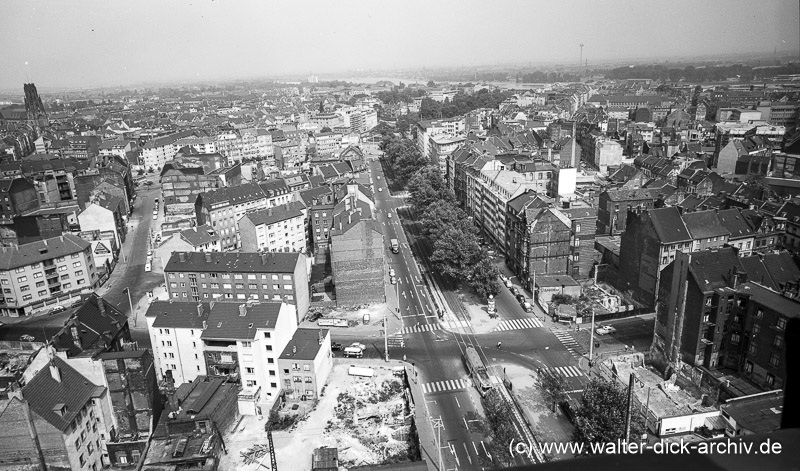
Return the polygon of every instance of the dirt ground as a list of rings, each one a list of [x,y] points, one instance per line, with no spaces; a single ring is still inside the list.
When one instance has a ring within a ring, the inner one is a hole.
[[[389,453],[405,446],[405,442],[391,438],[393,428],[401,428],[389,424],[391,417],[402,417],[405,413],[400,395],[375,403],[370,402],[370,396],[385,390],[384,381],[400,381],[392,375],[392,367],[401,366],[400,362],[373,364],[351,360],[345,362],[336,361],[322,396],[316,406],[298,423],[288,430],[272,432],[278,468],[300,471],[310,471],[313,449],[323,446],[339,448],[339,459],[341,464],[350,466],[381,463],[385,459],[381,450],[388,447]],[[267,435],[264,429],[266,418],[246,416],[234,431],[226,435],[225,442],[228,447],[228,454],[223,456],[219,469],[253,471],[261,467],[256,464],[245,465],[239,453],[248,450],[255,444],[268,444]],[[358,415],[360,419],[357,424],[350,422],[353,410],[340,410],[339,414],[344,420],[337,420],[337,410],[341,392],[359,398]],[[372,368],[375,374],[373,378],[364,378],[347,375],[350,364]],[[265,455],[262,462],[269,466],[269,456]],[[372,441],[373,447],[364,443]],[[377,417],[390,418],[382,421]]]
[[[518,365],[508,365],[505,372],[513,382],[514,388],[512,392],[522,407],[532,426],[532,430],[539,442],[557,442],[561,443],[570,441],[574,428],[565,415],[558,408],[553,412],[551,404],[545,402],[541,393],[535,385],[535,373]],[[553,457],[557,460],[573,458],[572,454]]]

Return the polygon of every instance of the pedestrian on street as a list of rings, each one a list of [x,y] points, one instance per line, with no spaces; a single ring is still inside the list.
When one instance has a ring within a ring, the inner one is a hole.
[[[501,347],[501,342],[498,342],[497,345],[497,349],[500,349]]]
[[[406,356],[404,353],[403,358],[403,362],[407,361],[406,360]]]

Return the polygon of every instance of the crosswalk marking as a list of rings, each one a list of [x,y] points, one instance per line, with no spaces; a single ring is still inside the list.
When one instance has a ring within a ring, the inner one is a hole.
[[[574,357],[579,358],[583,355],[583,350],[579,343],[576,341],[568,331],[557,331],[553,333],[556,337],[564,346]]]
[[[584,373],[578,367],[574,366],[563,366],[559,367],[551,367],[546,370],[567,378],[574,377],[584,376]]]
[[[418,325],[405,327],[401,330],[400,334],[405,334],[418,333],[432,331],[441,329],[441,326],[438,324],[420,324]]]
[[[467,328],[471,327],[471,323],[468,321],[461,320],[458,320],[454,321],[446,321],[442,324],[444,324],[444,328]]]
[[[449,391],[463,389],[467,388],[469,385],[469,381],[462,379],[456,379],[454,380],[447,380],[424,383],[422,385],[424,394],[429,394],[437,392]]]
[[[539,319],[533,318],[527,318],[521,319],[505,320],[500,322],[494,330],[495,331],[501,331],[514,330],[535,328],[542,327],[543,323]]]

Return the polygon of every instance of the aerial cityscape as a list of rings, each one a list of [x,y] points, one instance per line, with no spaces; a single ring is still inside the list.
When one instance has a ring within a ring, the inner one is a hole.
[[[13,0],[4,5],[0,102],[0,471],[68,470],[423,471],[514,469],[798,469],[800,452],[800,4],[787,1],[535,1],[333,2],[227,1],[59,2]]]

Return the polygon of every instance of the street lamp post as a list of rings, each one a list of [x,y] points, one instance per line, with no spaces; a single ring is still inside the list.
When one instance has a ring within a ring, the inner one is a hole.
[[[130,289],[126,287],[123,291],[126,293],[128,298],[131,316],[133,317],[134,328],[135,327],[137,326],[137,322],[136,315],[133,308],[131,296],[130,291]]]
[[[593,339],[595,330],[595,309],[591,307],[592,315],[590,334],[589,365],[592,366],[593,358],[593,351],[594,343]]]

